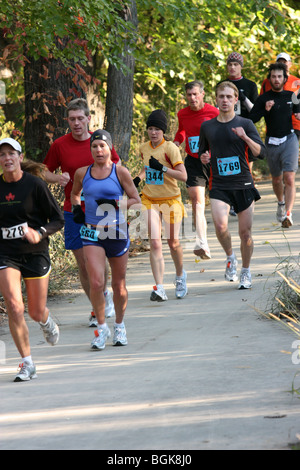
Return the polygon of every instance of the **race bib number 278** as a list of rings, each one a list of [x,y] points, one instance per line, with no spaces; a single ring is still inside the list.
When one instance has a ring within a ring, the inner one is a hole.
[[[22,238],[28,231],[28,226],[27,222],[22,224],[17,225],[7,228],[2,227],[2,235],[3,239],[11,240],[14,239]]]

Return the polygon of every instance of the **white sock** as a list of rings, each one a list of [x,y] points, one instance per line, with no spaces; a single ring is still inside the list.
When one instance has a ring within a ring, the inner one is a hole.
[[[237,257],[235,257],[235,253],[233,251],[232,254],[233,255],[227,256],[227,259],[230,261],[235,261],[233,260]]]
[[[31,354],[30,356],[24,357],[22,358],[23,362],[26,362],[27,364],[31,364],[33,363]]]
[[[114,322],[114,326],[117,327],[123,328],[125,326],[123,320],[122,323],[118,323]]]

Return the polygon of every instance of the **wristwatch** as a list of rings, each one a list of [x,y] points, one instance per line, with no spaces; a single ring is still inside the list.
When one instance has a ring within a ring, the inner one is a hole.
[[[162,172],[165,173],[166,173],[168,168],[165,166],[162,167]]]

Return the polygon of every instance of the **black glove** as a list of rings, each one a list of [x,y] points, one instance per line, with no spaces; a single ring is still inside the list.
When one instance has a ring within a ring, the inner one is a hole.
[[[97,200],[96,199],[96,203],[99,205],[106,204],[110,204],[117,209],[118,207],[118,201],[114,200],[116,199],[111,199],[101,198]]]
[[[140,177],[138,176],[136,176],[133,180],[133,182],[136,188],[138,188],[139,184],[141,181]]]
[[[76,205],[72,207],[73,217],[74,215],[73,219],[75,223],[81,224],[85,223],[85,214],[81,207],[81,205]]]
[[[162,164],[156,159],[152,156],[151,157],[149,163],[150,168],[160,171],[162,171],[163,167],[163,164]]]
[[[244,102],[246,99],[246,97],[243,91],[244,90],[239,90],[239,98],[241,102]]]

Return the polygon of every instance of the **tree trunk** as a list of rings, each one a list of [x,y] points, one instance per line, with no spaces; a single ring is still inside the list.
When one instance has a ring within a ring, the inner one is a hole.
[[[80,73],[76,73],[76,69],[74,63],[67,67],[59,60],[42,57],[38,59],[29,58],[24,68],[25,110],[25,151],[27,157],[37,161],[43,161],[50,146],[54,140],[67,132],[68,127],[65,114],[66,106],[70,100],[79,97],[86,98],[85,92],[86,86],[84,79]]]
[[[109,66],[107,84],[107,93],[104,126],[107,131],[111,133],[114,146],[122,160],[127,161],[129,152],[132,128],[133,112],[133,89],[135,61],[133,57],[128,50],[128,45],[124,41],[124,51],[121,58],[123,62],[130,71],[124,73],[112,65]],[[128,1],[128,7],[123,10],[123,18],[137,27],[137,12],[135,0]]]

